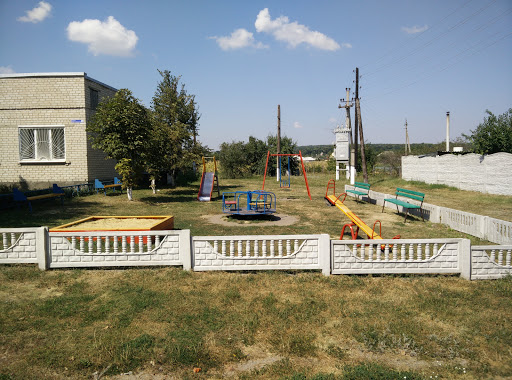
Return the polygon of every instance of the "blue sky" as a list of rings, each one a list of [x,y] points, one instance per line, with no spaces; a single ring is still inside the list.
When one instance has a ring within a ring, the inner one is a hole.
[[[351,1],[135,1],[129,0],[49,1],[0,0],[0,73],[57,72],[85,72],[91,77],[117,88],[129,88],[146,106],[150,105],[160,77],[157,70],[168,70],[182,78],[188,92],[195,95],[201,115],[199,140],[215,150],[224,141],[246,141],[250,135],[263,139],[268,135],[276,133],[278,103],[281,107],[282,133],[302,145],[334,143],[333,128],[345,122],[345,111],[337,108],[348,86],[354,91],[355,67],[360,69],[360,97],[365,140],[372,143],[403,143],[405,139],[404,123],[407,118],[411,143],[428,142],[436,143],[445,140],[446,112],[451,112],[451,139],[468,132],[484,120],[486,108],[499,115],[512,107],[512,4],[511,0]]]

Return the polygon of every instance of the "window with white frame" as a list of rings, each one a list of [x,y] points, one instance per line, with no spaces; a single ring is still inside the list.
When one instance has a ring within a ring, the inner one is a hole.
[[[47,162],[45,161],[61,162],[65,162],[65,141],[64,126],[21,126],[19,129],[19,149],[21,162]]]

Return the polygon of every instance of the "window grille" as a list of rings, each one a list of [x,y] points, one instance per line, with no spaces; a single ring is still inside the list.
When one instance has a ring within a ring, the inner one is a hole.
[[[19,139],[20,161],[61,161],[65,160],[65,140],[64,127],[19,127]]]

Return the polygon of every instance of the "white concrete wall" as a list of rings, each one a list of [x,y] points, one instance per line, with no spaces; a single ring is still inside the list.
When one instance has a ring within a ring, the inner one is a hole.
[[[350,241],[337,240],[331,242],[332,262],[332,274],[366,274],[399,273],[403,274],[412,273],[463,273],[467,279],[470,273],[464,272],[464,268],[470,268],[460,261],[462,251],[461,245],[465,239],[430,239],[426,240],[414,239],[401,240],[364,240]]]
[[[402,178],[406,180],[414,180],[424,182],[430,184],[443,184],[464,190],[477,191],[484,193],[503,195],[512,195],[512,154],[503,152],[495,154],[487,155],[468,154],[462,155],[445,155],[433,157],[411,156],[402,156]]]
[[[471,247],[469,239],[345,240],[330,240],[328,235],[202,236],[191,238],[189,230],[110,232],[80,233],[48,232],[47,227],[0,229],[0,264],[22,263],[38,265],[40,269],[84,267],[169,266],[182,266],[184,270],[206,271],[253,270],[321,270],[324,275],[335,274],[409,274],[450,273],[458,274],[467,279],[493,279],[512,275],[512,245],[486,246]]]
[[[512,245],[507,246],[473,246],[471,249],[472,262],[471,263],[471,280],[486,279],[497,279],[508,275],[512,275],[512,268],[511,264],[512,252]]]
[[[50,232],[49,236],[50,242],[50,253],[48,257],[48,268],[89,267],[136,266],[166,265],[173,266],[182,266],[187,270],[191,269],[190,255],[190,230],[173,230],[171,231],[107,232],[86,233],[60,232]]]

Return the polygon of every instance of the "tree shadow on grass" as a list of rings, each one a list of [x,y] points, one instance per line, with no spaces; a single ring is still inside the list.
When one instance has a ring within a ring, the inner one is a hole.
[[[153,205],[157,204],[166,203],[176,203],[193,202],[197,201],[198,191],[199,193],[199,187],[195,188],[183,189],[178,190],[166,189],[165,193],[161,193],[153,194],[149,196],[139,198],[140,202],[145,202]],[[222,200],[222,196],[223,190],[228,190],[233,191],[234,188],[242,187],[240,186],[220,186],[220,197],[215,186],[212,193],[212,201],[218,200]]]
[[[282,218],[280,216],[271,214],[266,214],[244,215],[234,215],[236,214],[231,215],[227,214],[225,218],[233,222],[244,223],[248,223],[255,222],[253,223],[264,222],[276,222],[281,220]]]
[[[94,214],[91,210],[96,210],[98,206],[98,202],[84,201],[77,203],[69,203],[69,201],[64,201],[64,206],[59,203],[47,201],[47,202],[32,203],[33,210],[30,214],[27,204],[23,204],[17,207],[7,210],[3,210],[0,219],[0,228],[7,228],[35,227],[44,226],[54,227],[71,221],[85,218]]]

